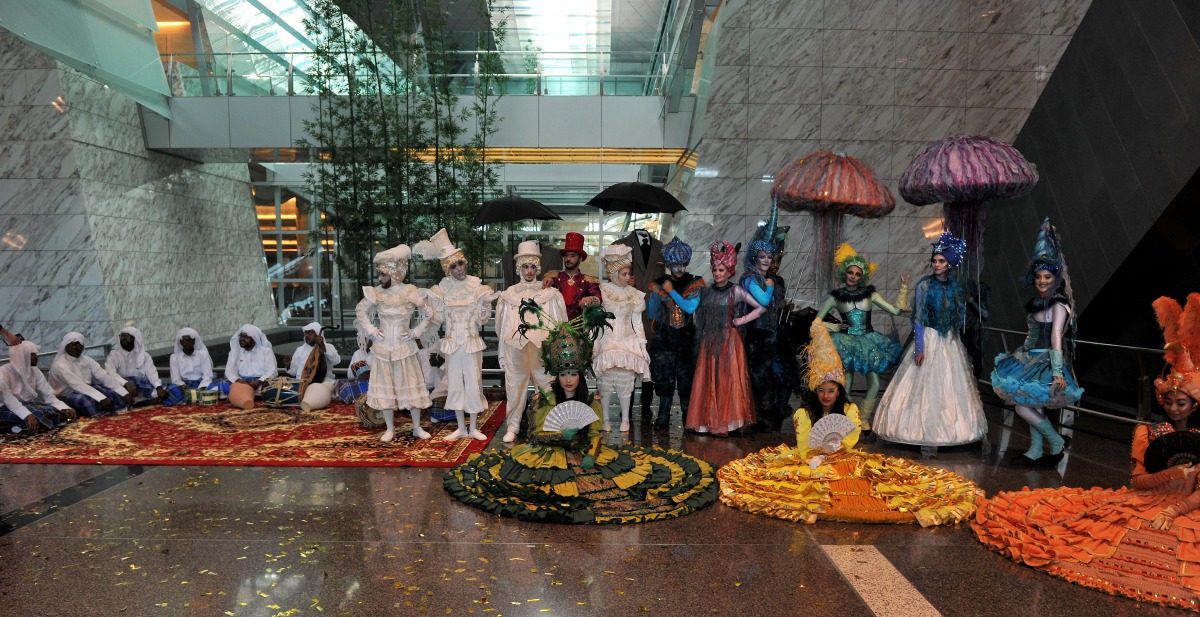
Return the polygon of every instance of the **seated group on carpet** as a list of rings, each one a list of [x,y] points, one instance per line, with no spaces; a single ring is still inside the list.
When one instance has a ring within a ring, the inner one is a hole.
[[[31,434],[61,426],[73,418],[109,415],[139,405],[177,405],[189,402],[211,402],[227,398],[234,404],[249,410],[258,400],[269,405],[295,405],[310,409],[326,408],[333,398],[334,384],[332,368],[341,360],[335,347],[320,338],[321,325],[314,323],[304,327],[305,343],[288,359],[290,379],[280,379],[272,346],[260,328],[246,323],[233,335],[224,379],[214,379],[213,362],[197,330],[184,327],[177,332],[170,361],[170,379],[164,383],[145,348],[140,330],[129,326],[119,331],[118,344],[109,354],[103,366],[85,353],[87,340],[77,331],[65,335],[45,377],[38,368],[38,346],[4,330],[2,334],[10,346],[10,363],[0,369],[0,392],[4,405],[0,409],[0,431]],[[323,361],[314,370],[309,361],[316,344],[324,347]],[[300,385],[309,386],[301,398]]]

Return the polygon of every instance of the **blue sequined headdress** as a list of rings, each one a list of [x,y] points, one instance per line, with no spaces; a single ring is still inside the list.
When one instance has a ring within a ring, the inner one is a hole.
[[[765,225],[759,225],[753,237],[743,258],[747,272],[757,272],[756,262],[758,252],[763,251],[774,257],[781,253],[786,233],[786,228],[781,229],[777,226],[778,214],[777,200],[773,199],[771,209],[770,217]]]
[[[691,246],[682,241],[675,235],[662,249],[662,254],[666,265],[688,265],[692,256],[693,251]]]
[[[1069,312],[1070,328],[1072,332],[1076,320],[1074,296],[1065,256],[1056,228],[1051,223],[1048,216],[1043,221],[1035,244],[1035,248],[1025,275],[1026,285],[1034,285],[1035,277],[1038,271],[1047,270],[1054,276],[1056,285],[1053,290],[1053,299],[1066,305]]]
[[[949,231],[945,231],[932,245],[931,255],[935,255],[940,254],[949,262],[952,267],[956,267],[960,265],[966,252],[967,247],[966,242],[956,237]]]
[[[1026,273],[1026,284],[1032,284],[1036,273],[1041,270],[1047,270],[1057,277],[1061,275],[1064,263],[1060,243],[1056,229],[1050,224],[1050,220],[1047,216],[1043,221],[1035,244],[1035,248]]]

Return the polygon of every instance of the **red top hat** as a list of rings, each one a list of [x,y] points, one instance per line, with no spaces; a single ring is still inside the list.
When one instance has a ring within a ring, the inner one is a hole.
[[[581,257],[581,261],[586,261],[588,256],[584,248],[584,237],[581,233],[567,233],[565,245],[560,251],[560,256],[568,252],[573,252],[578,253]]]

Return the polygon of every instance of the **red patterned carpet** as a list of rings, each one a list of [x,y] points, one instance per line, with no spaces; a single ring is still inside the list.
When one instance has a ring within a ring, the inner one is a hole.
[[[480,416],[481,430],[490,438],[486,441],[468,439],[446,442],[441,439],[456,428],[454,421],[430,424],[427,415],[421,424],[433,435],[428,441],[412,438],[408,413],[397,413],[395,441],[385,444],[378,440],[384,429],[361,429],[352,405],[337,404],[326,410],[307,412],[297,409],[275,409],[259,408],[247,411],[225,405],[207,406],[153,407],[107,417],[78,420],[52,433],[0,444],[0,463],[44,463],[161,465],[334,466],[379,467],[409,466],[428,467],[452,467],[485,448],[506,417],[502,401],[493,403]]]

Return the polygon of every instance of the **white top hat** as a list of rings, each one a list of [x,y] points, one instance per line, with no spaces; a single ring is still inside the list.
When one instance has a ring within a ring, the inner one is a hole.
[[[516,252],[514,255],[514,259],[522,257],[536,257],[540,259],[541,255],[540,247],[536,241],[524,241],[519,244]]]
[[[429,259],[444,259],[452,256],[459,251],[451,242],[445,229],[443,227],[428,240],[419,242],[413,249],[424,258]]]

